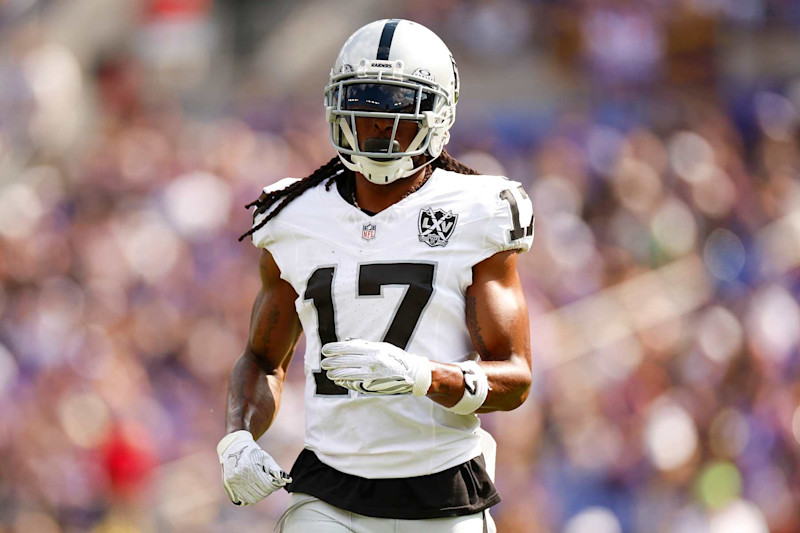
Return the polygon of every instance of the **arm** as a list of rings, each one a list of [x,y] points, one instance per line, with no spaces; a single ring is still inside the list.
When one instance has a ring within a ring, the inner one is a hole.
[[[230,500],[237,505],[253,504],[291,482],[291,478],[280,467],[270,455],[259,447],[254,440],[261,436],[272,423],[277,413],[283,383],[290,360],[301,329],[294,305],[296,294],[290,284],[280,278],[280,272],[271,255],[264,250],[260,258],[261,289],[258,294],[252,312],[249,339],[244,352],[234,365],[230,380],[226,423],[227,433],[218,444],[217,449],[223,473],[223,485]]]
[[[473,267],[473,283],[467,290],[466,319],[473,343],[482,360],[479,364],[487,374],[490,390],[485,402],[478,412],[505,411],[514,409],[523,403],[528,395],[531,383],[531,368],[528,311],[517,269],[517,254],[514,250],[496,254]],[[464,395],[464,379],[461,369],[455,365],[432,362],[432,382],[427,397],[446,407],[453,407]]]
[[[281,392],[287,369],[302,329],[294,305],[297,295],[291,285],[280,277],[280,271],[271,255],[266,251],[262,251],[259,267],[262,285],[253,305],[248,343],[243,353],[234,365],[230,379],[226,423],[227,434],[242,429],[250,431],[257,440],[271,425],[278,411]]]

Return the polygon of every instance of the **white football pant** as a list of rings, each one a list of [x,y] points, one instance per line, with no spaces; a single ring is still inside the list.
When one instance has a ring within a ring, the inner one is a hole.
[[[289,507],[280,520],[276,528],[283,533],[496,533],[496,528],[488,512],[484,512],[456,517],[429,519],[407,520],[369,517],[346,511],[326,503],[312,496],[300,493],[293,493],[290,498]]]

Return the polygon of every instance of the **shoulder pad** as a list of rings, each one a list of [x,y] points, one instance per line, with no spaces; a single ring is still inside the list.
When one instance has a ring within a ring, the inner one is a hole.
[[[265,187],[262,193],[259,197],[259,203],[264,200],[270,193],[282,190],[301,180],[301,178],[295,178],[287,177]],[[257,226],[264,218],[268,216],[272,209],[279,203],[275,202],[268,207],[258,207],[257,203],[253,213],[253,227]],[[268,239],[268,234],[266,227],[262,227],[251,235],[253,244],[263,248]]]

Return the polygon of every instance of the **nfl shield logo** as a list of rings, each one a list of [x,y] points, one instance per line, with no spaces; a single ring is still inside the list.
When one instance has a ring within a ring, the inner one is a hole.
[[[445,247],[453,233],[458,217],[458,215],[449,211],[445,211],[439,208],[434,209],[430,207],[420,210],[418,222],[419,236],[419,240],[427,244],[432,247],[440,246]]]
[[[365,224],[362,228],[362,239],[367,240],[371,240],[375,238],[376,234],[376,224]]]

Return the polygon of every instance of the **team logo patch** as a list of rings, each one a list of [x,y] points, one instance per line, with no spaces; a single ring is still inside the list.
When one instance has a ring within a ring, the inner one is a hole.
[[[362,228],[362,239],[367,240],[371,240],[375,238],[376,234],[376,224],[364,224]]]
[[[440,246],[445,247],[453,233],[458,218],[457,214],[437,208],[428,207],[420,210],[418,222],[419,236],[419,240],[427,244],[432,247]]]

